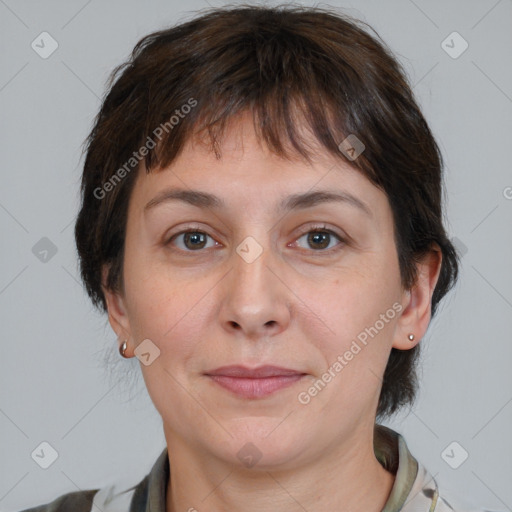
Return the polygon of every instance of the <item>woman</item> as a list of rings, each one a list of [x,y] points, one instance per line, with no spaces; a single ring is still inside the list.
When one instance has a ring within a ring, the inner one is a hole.
[[[137,45],[130,60],[115,70],[108,91],[89,138],[82,182],[82,203],[75,230],[83,280],[93,303],[107,312],[123,357],[138,357],[149,395],[163,419],[166,447],[145,479],[132,487],[108,487],[67,494],[36,510],[179,512],[275,510],[432,511],[463,510],[447,502],[428,470],[412,456],[401,434],[375,423],[414,401],[417,385],[415,368],[420,342],[439,303],[457,280],[458,258],[442,224],[442,161],[439,149],[415,101],[402,69],[384,44],[368,34],[362,23],[326,9],[295,7],[240,7],[212,10],[191,21],[144,37]]]

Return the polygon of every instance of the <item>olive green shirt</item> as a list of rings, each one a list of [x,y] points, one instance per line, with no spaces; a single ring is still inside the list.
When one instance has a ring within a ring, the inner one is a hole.
[[[395,481],[389,497],[382,512],[470,512],[478,509],[461,508],[449,503],[445,497],[441,496],[436,482],[430,474],[411,454],[403,437],[395,431],[381,425],[376,425],[374,443],[376,457],[384,468],[395,475]],[[50,503],[26,510],[21,512],[166,512],[166,493],[170,472],[168,455],[166,447],[159,456],[148,475],[137,484],[130,487],[125,485],[116,484],[97,489],[73,492],[60,496]],[[478,512],[486,512],[479,508]],[[191,512],[196,509],[190,507]]]

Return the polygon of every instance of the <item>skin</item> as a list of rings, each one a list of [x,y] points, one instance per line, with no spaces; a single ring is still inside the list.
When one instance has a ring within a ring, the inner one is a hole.
[[[319,511],[323,510],[380,511],[385,505],[395,478],[380,465],[373,452],[373,429],[383,373],[392,347],[407,351],[425,335],[431,315],[431,297],[439,275],[442,254],[436,248],[418,264],[419,279],[411,291],[401,288],[392,214],[386,195],[352,167],[319,149],[313,166],[298,158],[292,161],[277,157],[259,143],[248,115],[233,120],[223,139],[221,160],[197,139],[190,139],[181,154],[167,169],[148,174],[140,172],[130,200],[126,233],[123,292],[105,289],[110,323],[120,340],[128,339],[127,356],[132,357],[141,340],[150,339],[161,353],[149,366],[140,364],[148,392],[163,421],[171,472],[167,490],[166,511]],[[232,363],[253,367],[268,364],[295,369],[307,374],[302,380],[263,399],[240,398],[216,384],[203,372]],[[364,329],[374,325],[397,302],[402,308],[362,349],[307,405],[296,398],[323,375]],[[274,208],[284,197],[313,190],[349,191],[368,206],[372,216],[347,203],[325,202],[308,208],[278,213]],[[166,201],[145,210],[145,205],[168,188],[192,189],[212,193],[225,201],[225,208],[203,208],[180,201]],[[255,239],[264,252],[249,264],[235,250],[248,235]],[[236,455],[248,441],[256,446],[262,458],[250,469]],[[307,233],[318,229],[318,223],[336,234],[308,241]],[[177,233],[189,230],[209,235],[192,241]],[[408,333],[416,334],[411,343]]]

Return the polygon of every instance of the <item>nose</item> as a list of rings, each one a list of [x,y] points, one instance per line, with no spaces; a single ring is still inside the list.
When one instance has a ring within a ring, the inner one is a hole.
[[[291,293],[284,283],[282,271],[277,258],[273,257],[267,244],[263,249],[263,244],[259,244],[251,236],[245,244],[241,243],[237,251],[233,252],[231,270],[223,281],[221,293],[220,320],[223,328],[230,333],[245,339],[257,340],[265,337],[274,336],[287,329],[290,321],[290,311],[289,307]]]

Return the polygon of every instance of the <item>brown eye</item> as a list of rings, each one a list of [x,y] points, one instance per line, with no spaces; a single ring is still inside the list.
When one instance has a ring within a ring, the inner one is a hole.
[[[201,231],[191,230],[179,233],[175,235],[170,239],[168,243],[178,246],[179,249],[188,252],[193,251],[197,251],[201,249],[207,248],[206,244],[208,238],[212,238],[209,235]],[[175,242],[180,240],[181,245]]]
[[[312,230],[306,233],[297,239],[297,241],[305,238],[307,243],[308,247],[317,251],[321,251],[328,250],[334,247],[339,244],[334,243],[336,239],[340,242],[343,242],[342,238],[332,231],[330,230],[320,230]]]

